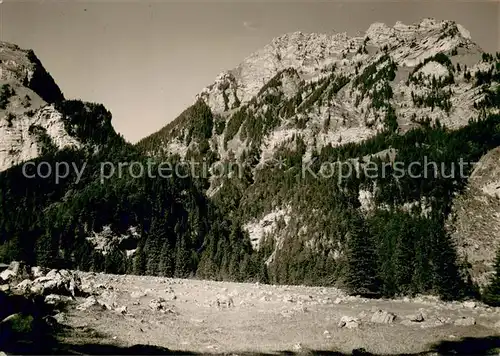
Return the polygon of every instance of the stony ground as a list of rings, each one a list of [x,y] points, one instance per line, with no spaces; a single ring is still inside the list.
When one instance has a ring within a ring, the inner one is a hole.
[[[480,338],[498,335],[500,316],[500,308],[489,308],[474,302],[443,303],[431,297],[395,300],[369,300],[345,296],[339,289],[296,286],[277,286],[133,276],[119,276],[102,274],[85,273],[81,275],[83,289],[92,292],[94,296],[81,298],[64,313],[56,316],[60,321],[76,330],[86,330],[85,338],[68,336],[70,342],[88,342],[99,335],[101,341],[125,347],[139,344],[165,347],[171,350],[211,353],[267,352],[315,350],[339,351],[350,354],[354,349],[363,348],[370,352],[380,354],[420,353],[431,350],[433,345],[445,341],[458,342],[465,337]]]

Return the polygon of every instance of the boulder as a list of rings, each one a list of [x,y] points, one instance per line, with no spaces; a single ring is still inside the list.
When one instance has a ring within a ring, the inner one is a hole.
[[[49,271],[46,275],[47,278],[50,279],[54,279],[56,277],[57,273],[57,269],[53,269]]]
[[[407,316],[408,320],[412,322],[419,322],[417,323],[423,322],[425,318],[424,317],[422,313],[422,312],[419,311],[418,313],[410,315]]]
[[[234,303],[233,299],[230,296],[224,295],[217,297],[215,303],[218,308],[230,308],[234,307]]]
[[[476,302],[472,301],[466,301],[462,303],[462,304],[464,308],[468,308],[471,309],[476,308],[477,305]]]
[[[102,310],[103,309],[105,309],[105,306],[100,303],[99,302],[94,296],[89,296],[91,297],[86,298],[84,302],[78,306],[77,307],[76,309],[84,311],[88,310],[88,309],[93,307],[97,307]]]
[[[144,291],[133,291],[132,293],[131,291],[130,297],[134,299],[145,297],[147,296],[147,293]]]
[[[15,286],[15,289],[23,293],[24,294],[26,294],[30,292],[32,285],[33,282],[27,278],[20,283]]]
[[[0,273],[0,278],[4,283],[6,282],[10,282],[10,281],[15,275],[15,274],[12,270],[8,269],[6,269]]]
[[[167,306],[166,301],[164,298],[158,297],[160,298],[152,299],[149,304],[149,308],[155,311],[160,311],[165,310]]]
[[[127,314],[128,310],[126,306],[123,306],[115,308],[115,310],[117,313],[122,314],[122,315]]]
[[[454,325],[457,326],[472,326],[476,324],[476,322],[474,318],[472,317],[462,317],[456,320],[455,319]]]
[[[31,275],[34,279],[45,276],[48,270],[42,267],[36,266],[31,268]]]
[[[19,282],[26,279],[30,279],[30,269],[24,262],[13,261],[6,270],[0,273],[0,278],[7,282]]]
[[[45,295],[54,294],[71,296],[73,297],[85,295],[81,287],[81,281],[77,275],[66,270],[52,270],[44,276],[39,277],[34,280],[32,286],[32,292],[36,291],[40,294]]]
[[[350,329],[357,328],[359,325],[359,319],[349,316],[343,316],[337,325],[341,328],[345,327],[346,328]]]
[[[72,299],[70,297],[52,294],[48,295],[44,299],[46,304],[58,306],[63,305],[67,303],[72,301]]]
[[[378,310],[372,315],[371,322],[375,323],[379,323],[386,324],[393,323],[396,318],[396,315],[392,313],[382,310]]]
[[[67,317],[65,313],[63,312],[61,312],[54,315],[54,318],[58,324],[62,324],[67,321]]]

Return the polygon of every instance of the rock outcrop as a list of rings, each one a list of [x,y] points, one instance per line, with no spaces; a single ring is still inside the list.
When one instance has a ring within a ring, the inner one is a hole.
[[[54,269],[49,271],[39,267],[35,267],[31,268],[20,262],[12,262],[9,268],[3,271],[0,275],[3,285],[9,285],[11,289],[24,294],[29,294],[40,295],[49,297],[50,295],[67,296],[74,298],[77,296],[82,296],[86,294],[82,288],[81,281],[76,273],[64,269],[58,270]],[[50,297],[49,299],[55,300],[58,297]]]
[[[496,148],[487,153],[476,165],[469,179],[469,183],[465,191],[454,199],[453,211],[449,223],[449,229],[455,239],[459,256],[471,265],[470,272],[473,280],[482,286],[487,284],[492,274],[496,251],[500,248],[500,167],[499,163],[500,157],[500,148]]]

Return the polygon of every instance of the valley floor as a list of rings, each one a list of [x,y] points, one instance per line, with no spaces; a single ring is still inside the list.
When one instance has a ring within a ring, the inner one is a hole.
[[[445,353],[451,350],[475,345],[472,353],[478,353],[483,348],[500,348],[499,326],[500,308],[489,308],[474,302],[458,303],[443,303],[432,297],[394,300],[369,300],[347,296],[335,288],[295,286],[278,286],[134,276],[122,276],[88,273],[81,273],[82,283],[85,288],[94,292],[96,298],[82,298],[66,312],[56,317],[75,330],[86,330],[82,335],[68,335],[66,341],[73,343],[95,342],[100,336],[102,341],[122,347],[137,345],[154,345],[174,350],[201,353],[240,353],[244,352],[267,353],[286,351],[327,350],[351,354],[354,349],[364,348],[369,352],[379,354],[414,354],[438,349]],[[397,315],[392,323],[372,322],[372,315],[380,309]],[[345,316],[354,318],[342,328],[338,322]],[[468,344],[464,347],[464,338],[468,338]]]

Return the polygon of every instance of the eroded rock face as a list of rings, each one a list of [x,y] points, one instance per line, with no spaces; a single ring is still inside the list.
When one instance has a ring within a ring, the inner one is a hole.
[[[458,253],[471,264],[470,272],[474,281],[483,286],[487,284],[492,274],[496,251],[500,248],[500,167],[498,163],[500,159],[500,147],[492,150],[482,157],[469,178],[469,184],[465,192],[460,196],[456,197],[453,206],[452,216],[449,222],[449,228],[456,242]]]
[[[248,57],[237,68],[221,73],[214,82],[198,95],[193,106],[162,130],[142,140],[138,145],[145,153],[152,155],[175,154],[185,158],[188,152],[197,152],[198,147],[209,147],[210,155],[214,154],[220,162],[251,158],[253,174],[273,163],[278,150],[305,146],[302,158],[304,163],[310,162],[324,147],[357,143],[378,134],[384,127],[385,109],[378,110],[374,94],[385,84],[391,91],[390,106],[394,109],[401,134],[420,126],[417,119],[428,117],[434,123],[437,119],[448,128],[455,129],[467,125],[471,117],[477,117],[480,111],[473,104],[482,100],[484,96],[472,80],[465,79],[464,71],[455,70],[456,64],[466,65],[472,73],[487,64],[481,61],[482,50],[472,42],[466,30],[453,22],[428,19],[412,25],[398,23],[392,27],[378,23],[371,26],[364,35],[351,37],[346,34],[307,34],[299,32],[283,35]],[[265,237],[273,240],[275,248],[265,263],[272,266],[279,251],[290,241],[302,238],[313,252],[329,250],[332,259],[337,260],[342,257],[342,246],[318,233],[322,214],[306,211],[292,201],[280,204],[271,204],[254,216],[247,215],[242,227],[249,233],[254,248],[258,249]],[[446,78],[453,73],[453,83],[443,87],[451,101],[450,111],[417,103],[414,96],[429,97],[432,93],[432,78]],[[201,112],[213,114],[213,128],[202,140],[189,135],[192,123],[201,118],[194,113]],[[371,190],[359,192],[362,209],[368,212],[375,208]],[[425,200],[406,203],[402,208],[407,211],[418,205],[422,205],[422,216],[429,214],[431,205]],[[212,176],[207,194],[212,197],[223,187],[223,180]],[[388,69],[392,71],[390,77],[371,85],[367,79]],[[446,53],[453,65],[443,65],[433,56]],[[409,81],[412,74],[423,77],[417,81]],[[266,116],[274,118],[269,125],[255,122],[267,122]]]
[[[79,148],[82,144],[66,131],[63,117],[52,104],[65,99],[52,77],[48,74],[35,54],[31,51],[21,49],[15,45],[0,41],[0,138],[0,172],[20,163],[36,158],[53,147],[57,149],[70,148]]]

